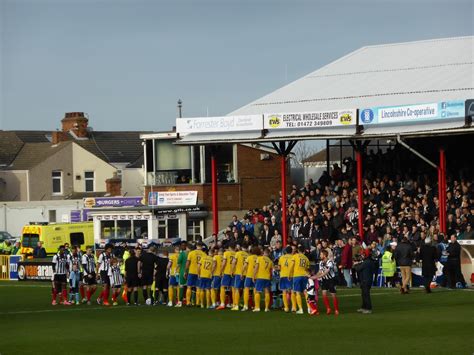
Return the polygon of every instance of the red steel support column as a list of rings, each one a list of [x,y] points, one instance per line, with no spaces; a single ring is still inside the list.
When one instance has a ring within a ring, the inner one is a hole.
[[[362,243],[364,239],[364,231],[363,227],[364,223],[363,198],[363,194],[362,171],[362,153],[358,150],[356,151],[357,171],[357,180],[358,202],[358,223],[359,235],[361,239]]]
[[[439,222],[439,232],[443,234],[443,212],[442,214],[443,209],[442,202],[443,198],[442,185],[443,187],[442,179],[442,175],[441,160],[440,158],[440,163],[437,170],[438,170],[438,200],[439,200],[438,204],[439,214],[438,218]]]
[[[217,235],[219,230],[218,223],[218,194],[217,173],[215,153],[214,152],[211,156],[211,167],[212,183],[211,188],[212,186],[212,201],[213,223],[213,233]]]
[[[446,162],[445,151],[442,149],[440,149],[440,162],[441,174],[442,196],[442,224],[441,229],[442,233],[446,234],[446,213],[447,209],[446,202],[446,188],[447,190],[446,181]]]
[[[287,243],[287,236],[288,232],[287,223],[287,203],[286,180],[286,156],[284,155],[280,155],[281,171],[281,177],[282,211],[282,230],[283,246],[286,247]]]

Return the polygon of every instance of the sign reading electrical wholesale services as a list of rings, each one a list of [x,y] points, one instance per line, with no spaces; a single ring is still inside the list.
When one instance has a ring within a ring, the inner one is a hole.
[[[284,129],[307,128],[319,128],[341,126],[350,126],[356,124],[356,109],[351,109],[347,110],[339,110],[319,112],[280,113],[276,114],[264,114],[264,129],[272,130],[273,129]]]
[[[404,122],[416,122],[441,119],[458,118],[464,117],[465,113],[465,101],[447,101],[445,102],[411,105],[388,107],[377,107],[360,110],[360,124],[380,124]]]
[[[221,132],[238,131],[243,131],[262,130],[262,115],[244,115],[242,116],[233,116],[211,117],[181,118],[177,118],[176,123],[177,133],[181,134],[196,133]]]

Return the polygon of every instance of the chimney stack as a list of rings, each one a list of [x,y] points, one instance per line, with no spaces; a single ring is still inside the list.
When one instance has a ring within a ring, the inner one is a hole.
[[[87,138],[88,134],[88,129],[87,131],[88,123],[88,119],[85,117],[84,112],[70,112],[65,114],[65,117],[61,120],[62,126],[62,132],[66,133],[72,131],[77,137],[82,138]]]

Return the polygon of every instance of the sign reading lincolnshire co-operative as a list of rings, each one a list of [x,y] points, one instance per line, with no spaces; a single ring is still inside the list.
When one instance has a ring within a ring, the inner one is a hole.
[[[276,129],[315,128],[319,128],[341,126],[348,126],[356,124],[356,109],[350,109],[348,110],[339,110],[319,112],[307,112],[289,113],[267,114],[264,115],[264,128],[269,130]]]
[[[161,192],[149,192],[148,199],[148,206],[193,206],[197,204],[197,191],[165,191]]]
[[[242,116],[233,116],[211,117],[181,118],[176,119],[176,125],[177,133],[181,134],[196,133],[222,132],[237,131],[241,131],[262,130],[262,115],[244,115]]]
[[[360,124],[382,124],[404,122],[416,122],[441,119],[458,118],[464,117],[465,113],[465,101],[447,101],[445,102],[411,105],[387,107],[377,107],[360,110]]]

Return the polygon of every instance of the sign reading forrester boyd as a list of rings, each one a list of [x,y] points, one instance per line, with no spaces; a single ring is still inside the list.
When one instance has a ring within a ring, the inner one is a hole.
[[[177,132],[181,134],[185,133],[195,133],[218,132],[238,131],[261,130],[262,120],[262,115],[245,115],[243,116],[233,116],[211,117],[183,118],[179,118],[176,120]]]
[[[457,118],[461,118],[465,116],[465,101],[447,101],[445,102],[411,105],[388,107],[376,107],[368,109],[364,109],[360,111],[360,124],[380,124],[404,122],[416,122],[441,119]]]
[[[349,110],[339,110],[319,112],[284,113],[274,114],[264,114],[264,128],[269,130],[274,129],[321,128],[328,127],[356,125],[356,109],[351,109]]]

